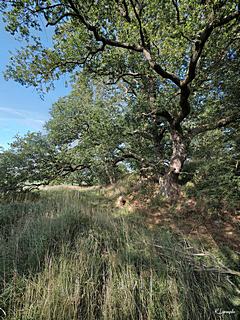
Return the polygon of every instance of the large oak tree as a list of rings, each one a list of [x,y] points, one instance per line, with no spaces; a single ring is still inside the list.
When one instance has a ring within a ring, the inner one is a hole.
[[[165,193],[169,195],[175,192],[179,177],[188,154],[188,146],[194,136],[203,132],[224,127],[239,120],[239,101],[231,99],[234,85],[238,85],[236,79],[239,68],[239,22],[240,12],[238,1],[210,0],[205,1],[185,0],[150,0],[106,0],[92,1],[62,0],[56,1],[19,0],[2,2],[1,7],[9,31],[13,34],[20,35],[28,42],[12,58],[5,76],[10,77],[24,85],[32,85],[43,90],[51,87],[52,81],[59,78],[63,73],[70,72],[76,75],[83,70],[97,76],[103,76],[108,83],[126,86],[127,92],[135,101],[144,95],[144,103],[139,103],[140,107],[147,103],[149,107],[137,110],[136,117],[139,115],[152,125],[156,145],[160,145],[166,135],[170,136],[172,150],[163,184]],[[53,27],[53,47],[47,48],[38,36],[44,27],[43,22],[49,27]]]

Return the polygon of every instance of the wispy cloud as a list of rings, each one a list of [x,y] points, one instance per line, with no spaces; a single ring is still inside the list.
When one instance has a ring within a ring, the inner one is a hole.
[[[46,120],[46,115],[42,115],[42,114],[36,111],[30,111],[22,109],[9,108],[5,107],[0,107],[0,119],[27,119],[39,122],[45,122]]]
[[[30,131],[43,131],[43,127],[47,119],[47,114],[42,114],[37,111],[32,111],[21,109],[4,107],[0,107],[0,145],[7,147],[7,144],[12,141],[17,134],[23,135]]]
[[[1,113],[0,118],[5,118],[6,115],[13,117],[12,118],[16,117],[20,117],[21,118],[26,116],[26,112],[24,110],[18,111],[14,109],[10,108],[8,108],[0,107],[0,111]]]
[[[0,146],[4,147],[5,149],[9,149],[9,144],[14,140],[17,134],[21,136],[25,135],[27,132],[38,131],[43,131],[43,126],[47,119],[47,117],[36,112],[31,112],[24,110],[17,110],[9,108],[4,108],[0,107]]]
[[[17,109],[4,107],[0,107],[0,117],[1,127],[7,128],[11,127],[13,130],[14,126],[15,128],[16,130],[19,125],[21,126],[25,126],[27,130],[40,130],[44,127],[43,126],[47,119],[47,116],[40,113],[36,111],[30,111],[22,109]],[[16,128],[15,125],[17,126]]]

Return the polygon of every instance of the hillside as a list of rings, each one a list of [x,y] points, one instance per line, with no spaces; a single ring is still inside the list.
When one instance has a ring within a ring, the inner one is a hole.
[[[239,295],[239,252],[226,244],[222,246],[213,245],[203,239],[188,236],[182,232],[178,232],[166,224],[150,223],[151,215],[147,215],[139,205],[140,198],[130,201],[132,194],[124,206],[116,205],[116,200],[122,190],[116,188],[87,188],[67,187],[49,188],[36,193],[34,199],[27,197],[24,201],[0,205],[0,222],[1,228],[0,249],[0,272],[1,282],[0,305],[0,318],[10,320],[22,319],[27,320],[92,319],[170,319],[174,320],[199,319],[221,319],[225,311],[229,312],[228,319],[238,319],[240,302]]]
[[[160,0],[46,0],[0,0],[0,14],[3,45],[1,55],[3,76],[0,80],[2,90],[0,112],[0,320],[211,320],[240,319],[240,68],[240,0]],[[11,80],[7,87],[4,80]]]

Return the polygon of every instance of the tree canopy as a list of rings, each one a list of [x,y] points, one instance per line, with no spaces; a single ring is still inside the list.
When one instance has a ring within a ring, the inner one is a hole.
[[[107,99],[100,95],[100,99],[95,99],[95,89],[87,96],[78,94],[77,89],[69,96],[57,102],[52,111],[53,118],[47,125],[56,144],[61,143],[77,143],[74,147],[68,149],[68,153],[74,152],[75,164],[79,166],[77,154],[89,164],[94,159],[106,164],[108,168],[124,159],[133,159],[133,165],[141,171],[150,172],[158,179],[163,175],[162,190],[167,195],[176,194],[183,169],[191,160],[195,141],[201,141],[204,132],[212,144],[210,131],[218,132],[222,139],[232,137],[239,128],[239,24],[240,10],[238,1],[211,0],[201,1],[170,0],[166,1],[112,0],[87,1],[64,0],[54,1],[21,0],[1,2],[1,8],[6,24],[6,29],[14,35],[23,38],[25,45],[13,55],[6,71],[6,78],[12,78],[24,85],[30,85],[42,90],[50,89],[54,81],[67,71],[77,79],[83,73],[96,81],[102,80],[103,92],[112,92]],[[53,31],[53,47],[45,47],[41,37],[43,23]],[[227,142],[221,145],[223,150],[234,150]],[[89,116],[95,125],[89,125]],[[94,104],[95,111],[87,106]],[[89,82],[85,92],[92,86]],[[118,103],[113,102],[119,98]]]

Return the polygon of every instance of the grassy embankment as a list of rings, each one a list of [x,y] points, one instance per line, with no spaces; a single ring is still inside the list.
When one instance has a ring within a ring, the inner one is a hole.
[[[26,200],[20,203],[0,204],[0,319],[15,320],[38,320],[111,319],[160,319],[184,320],[223,319],[219,313],[223,310],[234,310],[234,314],[224,315],[230,319],[237,319],[239,302],[238,277],[222,267],[220,254],[214,261],[211,255],[202,254],[197,244],[193,244],[165,229],[157,226],[151,230],[147,227],[143,216],[123,209],[114,208],[111,201],[105,198],[102,190],[79,191],[73,190],[58,190],[54,191],[41,191],[41,197],[33,202]]]

